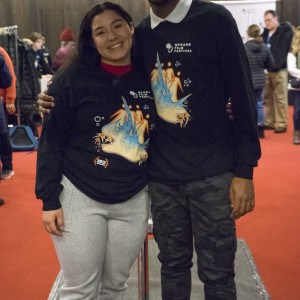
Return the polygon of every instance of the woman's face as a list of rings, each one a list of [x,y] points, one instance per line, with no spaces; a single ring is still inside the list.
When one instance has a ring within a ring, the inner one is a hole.
[[[102,58],[102,62],[113,65],[127,65],[131,63],[131,56],[130,52],[132,47],[132,38],[134,30],[133,26],[129,26],[127,22],[118,14],[112,10],[108,10],[94,17],[91,27],[92,31],[92,36],[93,42],[97,50]]]

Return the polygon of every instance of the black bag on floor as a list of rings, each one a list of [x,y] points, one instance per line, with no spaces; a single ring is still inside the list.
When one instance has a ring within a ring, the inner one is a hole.
[[[31,128],[28,126],[22,125],[18,125],[20,126],[14,126],[9,128],[9,134],[11,141],[13,151],[28,151],[37,150],[38,146],[38,141],[36,137],[34,135]]]

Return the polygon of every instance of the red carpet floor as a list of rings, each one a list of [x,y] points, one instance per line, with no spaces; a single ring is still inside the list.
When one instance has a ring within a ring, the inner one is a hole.
[[[271,131],[266,131],[266,139],[262,140],[263,156],[259,163],[259,167],[255,171],[256,197],[256,208],[254,212],[244,217],[237,222],[239,237],[245,239],[252,253],[261,276],[270,295],[273,300],[300,300],[300,240],[299,236],[300,192],[300,146],[292,145],[292,125],[285,134],[275,134]],[[15,175],[12,179],[1,182],[0,191],[0,196],[5,198],[6,202],[0,209],[0,300],[46,300],[59,268],[51,240],[43,228],[41,220],[41,202],[35,199],[34,190],[36,152],[14,153],[14,163]],[[290,121],[292,109],[290,106]]]

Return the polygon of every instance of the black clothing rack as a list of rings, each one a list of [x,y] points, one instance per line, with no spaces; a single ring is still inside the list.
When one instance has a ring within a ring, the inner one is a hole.
[[[32,63],[28,55],[28,48],[18,37],[18,25],[13,25],[15,26],[0,27],[0,44],[8,53],[13,63],[16,77],[16,93],[17,115],[17,126],[10,127],[9,134],[13,151],[27,151],[36,150],[38,146],[38,141],[33,132],[34,126],[30,127],[29,126],[21,125],[21,108],[22,110],[22,118],[26,117],[26,113],[23,113],[23,102],[29,99],[30,102],[36,104],[36,97],[39,85],[38,80],[34,81],[34,71],[32,67]],[[29,104],[29,110],[32,111],[33,104]],[[26,83],[25,77],[30,80]]]

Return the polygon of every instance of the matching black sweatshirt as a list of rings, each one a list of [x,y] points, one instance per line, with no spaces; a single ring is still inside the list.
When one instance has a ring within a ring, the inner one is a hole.
[[[158,114],[157,126],[151,138],[149,169],[150,180],[168,184],[176,184],[204,178],[230,171],[234,172],[235,176],[243,178],[251,179],[253,175],[253,169],[257,164],[261,154],[259,141],[257,133],[257,110],[250,70],[243,43],[235,21],[227,9],[220,5],[194,0],[186,16],[180,23],[162,22],[154,29],[150,29],[150,18],[146,18],[138,27],[136,32],[139,54],[136,60],[145,67],[151,78]],[[230,120],[226,112],[225,107],[229,99],[232,103],[234,120]],[[178,85],[176,90],[173,85]]]
[[[124,75],[114,75],[99,67],[92,68],[79,64],[67,69],[54,80],[48,91],[50,95],[54,96],[56,105],[43,127],[38,153],[36,184],[36,196],[43,200],[43,210],[54,210],[60,208],[59,195],[63,188],[60,182],[63,174],[79,189],[88,196],[97,201],[105,203],[119,203],[129,199],[145,187],[148,181],[147,168],[149,137],[151,131],[155,125],[155,118],[156,114],[150,85],[148,79],[136,68]]]

